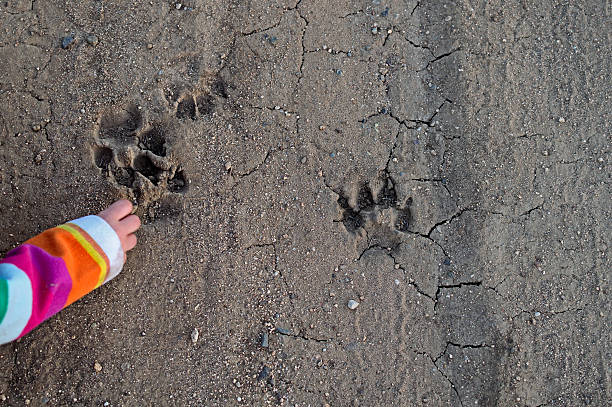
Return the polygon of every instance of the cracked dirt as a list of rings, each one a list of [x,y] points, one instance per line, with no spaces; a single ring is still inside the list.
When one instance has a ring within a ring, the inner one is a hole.
[[[120,196],[133,199],[145,221],[139,243],[121,276],[67,309],[18,342],[0,348],[0,405],[89,405],[484,406],[604,406],[611,399],[609,270],[610,218],[610,4],[602,1],[350,1],[286,0],[150,2],[4,0],[0,2],[0,203],[3,252],[49,226],[96,211]],[[355,310],[346,307],[349,299],[360,302]]]

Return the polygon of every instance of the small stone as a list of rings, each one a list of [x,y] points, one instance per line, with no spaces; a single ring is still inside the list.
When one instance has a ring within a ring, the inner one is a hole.
[[[191,340],[193,344],[196,344],[198,340],[199,336],[199,332],[197,328],[194,328],[192,332],[191,333]]]
[[[1,394],[0,397],[0,401],[6,401],[6,396],[3,394]]]
[[[541,314],[541,313],[536,311],[534,314],[535,317],[539,317]]]
[[[32,128],[33,131],[37,132],[41,130],[41,126],[37,124],[35,125],[33,125]]]
[[[261,337],[261,341],[260,343],[263,348],[268,348],[269,346],[269,336],[268,332],[264,332]]]
[[[25,402],[26,405],[28,405],[32,402],[28,399],[26,399]]]
[[[175,7],[176,7],[177,10],[180,10],[182,6],[182,4],[180,3],[176,3]]]
[[[276,327],[276,330],[279,334],[288,335],[290,334],[290,331],[287,329],[282,328],[280,327]]]
[[[95,46],[99,43],[99,40],[97,36],[92,34],[93,35],[88,35],[86,38],[86,40],[90,45]]]
[[[306,158],[305,156],[301,158],[300,162],[303,164],[305,164],[307,161],[307,156]]]
[[[97,372],[101,372],[102,370],[102,365],[98,362],[96,361],[94,364],[94,370]]]
[[[111,404],[107,401],[103,403],[104,407],[107,407]]]
[[[543,150],[542,153],[542,155],[547,156],[549,155],[549,151],[547,150]]]
[[[341,69],[337,69],[336,72],[336,73],[338,76],[342,76],[343,75],[343,71]]]
[[[67,49],[69,48],[73,45],[75,41],[74,36],[75,35],[71,34],[67,36],[65,36],[62,40],[61,46],[63,49]]]
[[[558,119],[559,123],[565,123],[565,121],[566,121],[564,117],[561,117]]]
[[[153,48],[153,44],[152,43],[148,43],[147,45],[147,49],[152,49]]]
[[[226,171],[230,171],[232,169],[232,165],[231,162],[227,162],[225,165],[225,167]]]
[[[347,306],[349,309],[354,310],[359,306],[359,302],[356,301],[351,299],[351,300],[348,301]]]
[[[263,367],[258,376],[257,379],[259,381],[263,380],[269,376],[270,372],[270,370],[267,366],[263,366]]]
[[[444,20],[447,22],[451,21],[452,19],[452,17],[450,16],[446,16]]]
[[[378,27],[373,27],[371,30],[372,34],[376,35],[378,32]]]

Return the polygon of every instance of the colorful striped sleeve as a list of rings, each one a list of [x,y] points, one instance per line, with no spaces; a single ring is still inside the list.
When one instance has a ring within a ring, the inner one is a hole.
[[[0,259],[0,345],[23,336],[45,320],[96,288],[114,278],[123,268],[124,255],[119,238],[110,225],[100,217],[90,215],[48,230],[10,251],[4,259]]]

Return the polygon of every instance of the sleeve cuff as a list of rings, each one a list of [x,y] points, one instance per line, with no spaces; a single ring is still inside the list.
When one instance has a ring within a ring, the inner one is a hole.
[[[119,274],[122,269],[124,262],[124,254],[119,237],[114,230],[105,220],[98,216],[94,215],[91,215],[68,222],[72,224],[76,225],[88,234],[106,256],[109,262],[108,272],[102,283],[106,283]]]

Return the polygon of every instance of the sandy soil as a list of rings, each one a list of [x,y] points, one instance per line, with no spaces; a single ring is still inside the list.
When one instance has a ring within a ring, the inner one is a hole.
[[[611,206],[610,193],[610,3],[606,1],[398,0],[350,1],[281,0],[223,1],[81,1],[1,0],[0,5],[0,252],[4,252],[47,227],[100,209],[120,196],[135,200],[145,221],[139,243],[121,276],[55,317],[19,342],[0,347],[0,405],[146,406],[264,406],[604,406],[611,398],[609,260]]]

